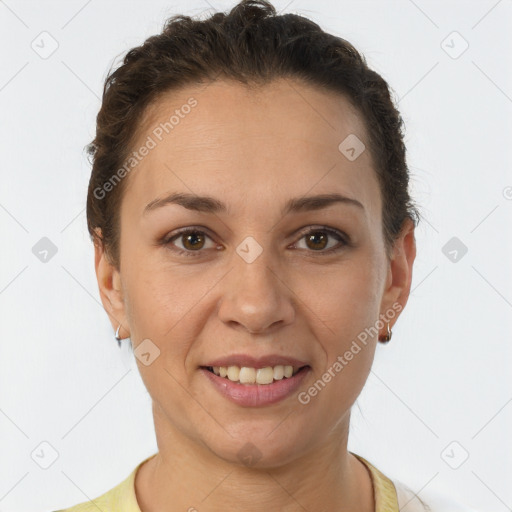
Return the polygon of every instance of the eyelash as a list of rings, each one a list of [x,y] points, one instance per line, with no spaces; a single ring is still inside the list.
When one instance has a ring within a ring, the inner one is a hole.
[[[316,251],[312,250],[308,252],[317,253],[320,255],[329,255],[338,252],[346,247],[350,247],[351,243],[349,237],[344,233],[326,226],[321,226],[317,227],[309,228],[307,230],[300,232],[300,236],[299,241],[307,235],[319,232],[325,232],[334,237],[337,238],[342,245],[340,246],[335,246],[329,249]],[[206,232],[198,227],[187,227],[175,233],[171,236],[167,236],[162,239],[160,243],[179,255],[183,255],[187,257],[198,257],[202,250],[193,251],[180,249],[175,247],[171,248],[171,242],[181,236],[192,233],[198,233],[204,235],[213,240]]]

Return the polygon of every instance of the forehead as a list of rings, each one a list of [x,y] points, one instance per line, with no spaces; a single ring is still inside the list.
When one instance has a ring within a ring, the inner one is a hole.
[[[148,108],[141,122],[134,151],[146,144],[152,146],[129,177],[125,197],[132,195],[141,211],[148,202],[166,193],[180,191],[211,195],[238,200],[241,208],[251,198],[270,202],[282,196],[284,200],[311,192],[320,193],[332,192],[334,188],[362,202],[370,215],[376,214],[380,194],[369,150],[364,121],[356,110],[344,96],[287,79],[281,79],[260,87],[246,87],[238,83],[221,81],[165,93]],[[350,160],[342,150],[345,139],[356,136],[367,148],[354,160]]]

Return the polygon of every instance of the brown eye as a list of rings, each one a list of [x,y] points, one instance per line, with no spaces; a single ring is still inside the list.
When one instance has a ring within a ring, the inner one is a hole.
[[[324,249],[327,244],[328,238],[325,233],[319,232],[316,232],[306,235],[306,243],[310,248],[315,249]]]
[[[349,244],[343,234],[330,228],[312,228],[302,233],[302,237],[300,240],[305,240],[306,249],[324,254],[328,254],[341,249],[345,246]],[[338,241],[338,244],[332,242],[329,246],[330,240],[331,238],[334,242]]]
[[[205,237],[198,232],[189,232],[181,235],[184,248],[190,250],[201,249],[204,245]]]
[[[180,255],[195,256],[197,252],[199,254],[205,252],[201,250],[204,249],[215,247],[215,244],[211,238],[202,230],[191,228],[187,228],[163,240],[163,244]],[[207,247],[206,245],[208,238],[210,241],[210,247]]]

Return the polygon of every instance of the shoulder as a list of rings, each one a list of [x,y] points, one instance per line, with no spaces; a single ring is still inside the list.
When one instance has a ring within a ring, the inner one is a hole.
[[[139,463],[123,481],[99,497],[89,501],[80,503],[69,508],[56,511],[54,512],[120,512],[141,512],[137,501],[135,489],[135,478],[138,470],[143,464],[157,455],[158,452],[149,456]]]
[[[121,510],[124,512],[140,512],[135,495],[134,484],[135,474],[138,466],[125,480],[95,499],[80,503],[68,508],[56,511],[54,512],[117,512]]]
[[[123,510],[120,508],[122,497],[122,490],[124,487],[124,482],[123,482],[100,496],[94,499],[84,502],[75,505],[55,512],[97,512],[100,510],[103,512],[114,512],[118,510]]]
[[[422,492],[420,497],[416,494],[405,484],[398,480],[393,480],[397,495],[399,510],[405,509],[407,505],[407,512],[479,512],[474,509],[454,501],[445,495],[435,492]]]

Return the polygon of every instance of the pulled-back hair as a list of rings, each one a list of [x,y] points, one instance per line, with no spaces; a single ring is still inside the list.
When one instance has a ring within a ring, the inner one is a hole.
[[[101,108],[98,114],[95,139],[86,147],[93,167],[87,197],[87,220],[89,233],[95,243],[102,243],[106,253],[112,263],[119,269],[120,209],[126,177],[116,186],[111,186],[107,196],[105,186],[125,163],[131,152],[140,122],[146,109],[165,92],[222,79],[233,80],[246,85],[264,85],[278,78],[298,79],[310,85],[344,95],[362,116],[368,135],[368,146],[379,182],[382,200],[382,230],[388,258],[406,218],[411,218],[417,226],[420,216],[408,193],[409,173],[406,162],[406,150],[403,139],[403,121],[391,98],[387,83],[379,74],[368,67],[365,59],[348,41],[325,32],[314,22],[295,14],[278,15],[273,5],[265,0],[242,0],[227,14],[219,12],[204,20],[177,14],[167,20],[161,33],[148,38],[143,44],[128,51],[119,67],[109,73],[105,81]]]

